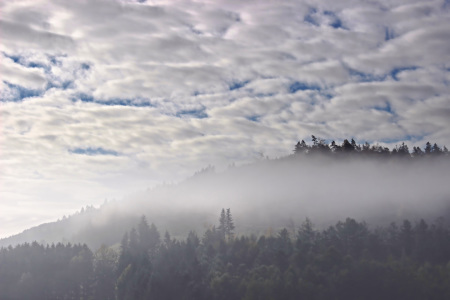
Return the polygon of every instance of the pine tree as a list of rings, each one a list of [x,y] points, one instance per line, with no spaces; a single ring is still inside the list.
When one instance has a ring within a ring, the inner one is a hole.
[[[120,275],[124,270],[131,262],[131,256],[130,252],[129,243],[128,232],[126,232],[123,237],[121,243],[121,247],[120,245],[121,250],[118,262],[117,271],[117,275],[120,276]]]
[[[173,244],[173,242],[170,235],[168,231],[166,231],[164,237],[164,245],[168,250]]]
[[[436,144],[438,143],[434,143],[433,147],[432,145],[431,153],[435,156],[440,156],[438,155],[442,154],[442,149]]]
[[[429,155],[432,151],[432,147],[430,142],[427,142],[424,151],[426,155]]]
[[[150,226],[149,233],[149,239],[150,253],[152,257],[156,252],[157,251],[160,244],[161,243],[160,234],[156,226],[152,223]]]
[[[407,145],[403,142],[397,149],[397,154],[398,154],[402,156],[410,156],[409,149]]]
[[[404,220],[400,230],[400,236],[399,236],[402,247],[402,252],[408,256],[411,254],[414,241],[413,238],[413,231],[412,226],[409,220]]]
[[[360,151],[360,148],[356,143],[355,141],[352,137],[351,144],[354,150],[356,150]]]
[[[96,252],[94,256],[94,274],[93,283],[94,293],[94,299],[114,300],[115,296],[114,292],[116,279],[115,272],[115,265],[117,258],[117,253],[112,249],[102,245]]]
[[[132,257],[135,258],[138,256],[139,250],[139,240],[137,232],[135,228],[134,227],[130,230],[129,237],[129,246],[130,252]]]
[[[148,224],[145,216],[142,216],[140,221],[138,225],[138,229],[139,241],[140,251],[147,252],[150,250],[150,242],[151,238],[150,233],[150,228]]]
[[[420,157],[424,155],[424,153],[421,149],[420,147],[413,147],[413,157]]]
[[[346,139],[345,139],[342,144],[341,148],[343,152],[347,153],[351,152],[355,150],[353,145]]]
[[[294,154],[300,154],[301,152],[301,147],[300,140],[295,146],[294,150]]]
[[[235,227],[231,213],[230,208],[228,208],[226,212],[226,232],[228,239],[232,239],[234,235],[234,231]]]
[[[303,140],[300,142],[299,142],[295,145],[294,154],[300,154],[304,153],[307,149],[308,146],[307,146],[305,141]]]
[[[225,209],[222,208],[220,217],[219,222],[218,232],[219,232],[221,238],[224,239],[227,232],[227,221],[226,216]]]
[[[330,151],[331,150],[329,146],[326,144],[325,140],[314,136],[313,134],[312,136],[313,144],[310,148],[311,152],[316,153],[326,153]]]

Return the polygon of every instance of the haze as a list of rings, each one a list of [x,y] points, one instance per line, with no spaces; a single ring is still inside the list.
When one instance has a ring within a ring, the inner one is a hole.
[[[450,163],[448,159],[440,162],[398,162],[354,160],[335,161],[327,157],[306,157],[302,159],[288,158],[282,160],[266,161],[238,168],[232,168],[225,172],[216,174],[210,173],[200,174],[177,186],[162,188],[128,199],[126,206],[131,210],[145,212],[150,216],[154,216],[159,222],[166,223],[163,216],[180,213],[186,217],[199,212],[207,216],[211,225],[216,224],[220,209],[224,207],[232,209],[239,229],[243,231],[258,230],[262,232],[270,227],[277,228],[287,227],[293,220],[298,225],[308,217],[321,227],[349,217],[368,222],[373,226],[384,224],[409,218],[413,220],[424,218],[433,221],[440,217],[448,217],[450,210],[450,188],[447,183],[450,173]],[[139,204],[138,209],[134,209],[131,204],[135,201]]]

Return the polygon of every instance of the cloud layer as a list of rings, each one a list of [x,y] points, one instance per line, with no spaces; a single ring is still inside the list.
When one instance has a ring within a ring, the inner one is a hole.
[[[446,1],[346,1],[345,5],[332,0],[312,1],[157,1],[117,1],[105,0],[83,1],[5,1],[1,3],[0,31],[1,81],[0,190],[2,201],[0,207],[1,237],[43,221],[54,219],[83,205],[101,203],[106,198],[119,198],[126,193],[149,187],[157,182],[178,180],[209,164],[220,166],[253,161],[262,154],[274,157],[288,155],[298,139],[306,139],[311,133],[326,139],[356,138],[354,140],[393,144],[404,141],[421,147],[427,140],[450,146],[450,3]]]

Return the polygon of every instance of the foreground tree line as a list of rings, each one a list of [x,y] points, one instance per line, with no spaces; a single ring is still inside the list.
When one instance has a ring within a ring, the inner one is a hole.
[[[364,223],[349,218],[323,230],[316,230],[308,219],[294,232],[284,229],[275,234],[260,236],[234,236],[234,223],[230,211],[223,210],[217,227],[210,227],[200,239],[194,231],[184,240],[175,240],[166,232],[163,238],[154,224],[148,225],[146,218],[142,217],[138,225],[125,234],[117,251],[104,245],[94,253],[85,245],[58,244],[54,245],[26,244],[0,249],[0,299],[159,299],[338,299],[450,299],[450,230],[440,220],[430,225],[423,220],[413,224],[406,219],[400,226],[394,223],[384,228],[371,229]]]
[[[422,148],[414,146],[411,152],[409,148],[405,143],[395,146],[392,150],[379,144],[371,145],[367,142],[361,145],[356,143],[352,138],[350,142],[347,138],[340,145],[333,140],[329,145],[322,139],[312,135],[312,145],[308,145],[304,140],[300,141],[295,145],[294,154],[298,155],[305,154],[323,154],[346,155],[359,155],[369,157],[398,157],[410,158],[433,157],[438,157],[449,156],[449,152],[446,146],[441,147],[436,143],[427,142],[423,150]]]

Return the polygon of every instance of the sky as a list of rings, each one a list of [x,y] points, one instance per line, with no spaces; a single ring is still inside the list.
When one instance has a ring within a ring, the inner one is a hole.
[[[91,0],[16,1],[2,0],[0,8],[0,237],[17,233],[31,226],[58,219],[88,205],[99,205],[106,199],[117,199],[163,182],[176,182],[211,164],[222,169],[231,164],[245,164],[264,157],[275,158],[291,154],[296,142],[302,139],[309,141],[312,134],[328,141],[353,138],[358,142],[378,143],[392,146],[401,142],[422,147],[428,141],[450,146],[450,1],[379,0],[369,1],[302,0],[290,1],[137,1]]]

